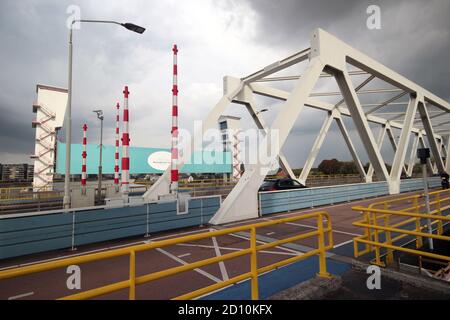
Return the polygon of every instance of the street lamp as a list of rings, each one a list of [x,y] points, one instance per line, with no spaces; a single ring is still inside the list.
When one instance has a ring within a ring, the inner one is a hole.
[[[100,154],[99,158],[98,177],[98,198],[99,202],[101,200],[102,176],[102,152],[103,146],[102,142],[103,130],[103,122],[104,118],[102,110],[94,110],[93,112],[97,114],[97,118],[99,119],[101,124],[100,137]]]
[[[71,204],[70,187],[70,167],[71,145],[71,128],[72,122],[71,115],[72,93],[72,76],[73,54],[73,25],[76,23],[92,23],[115,24],[119,25],[129,30],[141,34],[145,32],[145,28],[136,25],[131,23],[121,23],[114,21],[90,20],[73,20],[70,26],[69,37],[69,46],[68,79],[68,92],[66,114],[65,137],[66,135],[66,148],[65,171],[64,196],[63,201],[63,206],[65,209],[69,209]]]

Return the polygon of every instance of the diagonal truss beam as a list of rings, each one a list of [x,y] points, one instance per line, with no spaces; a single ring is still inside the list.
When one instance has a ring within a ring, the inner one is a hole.
[[[349,150],[351,154],[358,171],[363,178],[367,181],[367,177],[365,172],[364,167],[360,159],[357,154],[356,150],[351,140],[348,132],[341,116],[340,113],[339,114],[335,119],[342,134]]]
[[[379,151],[381,152],[382,145],[385,137],[386,133],[387,130],[385,125],[383,125],[381,129],[380,127],[380,131],[377,138],[377,146]],[[367,179],[368,183],[369,181],[371,182],[373,178],[374,170],[372,163],[370,163],[369,166],[367,174]]]
[[[256,104],[254,100],[253,93],[247,85],[244,90],[244,101],[236,100],[232,101],[238,103],[243,103],[246,107],[250,115],[254,121],[258,129],[263,130],[266,134],[268,129],[260,113],[256,111]],[[296,179],[296,177],[284,154],[280,150],[279,157],[279,162],[280,166],[287,175],[292,179]]]
[[[289,93],[283,90],[266,86],[257,83],[253,83],[249,85],[253,92],[259,95],[275,99],[282,101],[286,101],[286,100],[289,95]],[[308,98],[306,105],[312,108],[324,111],[332,111],[335,107],[334,105],[323,101],[312,98]],[[389,121],[385,119],[374,114],[375,115],[367,115],[367,121],[381,125],[385,125],[389,122],[390,126],[394,128],[401,129],[403,128],[403,124],[395,121]],[[343,105],[338,108],[342,116],[351,117],[351,114],[346,106]],[[420,128],[414,127],[411,132],[417,133],[421,132],[424,134],[426,133]]]
[[[277,72],[303,61],[308,59],[311,50],[312,49],[308,48],[301,51],[289,57],[271,64],[260,70],[248,76],[241,79],[244,83],[244,84],[248,84],[254,81],[256,81]]]
[[[326,117],[315,141],[310,152],[299,177],[299,182],[305,185],[310,172],[314,163],[317,158],[326,136],[329,130],[333,120],[333,115],[330,111]]]
[[[387,169],[380,152],[378,149],[363,109],[361,106],[356,92],[352,86],[350,77],[346,70],[340,71],[336,70],[334,74],[339,87],[346,102],[346,104],[354,121],[357,130],[362,140],[370,160],[374,167],[376,173],[380,180],[390,181],[390,178]]]
[[[376,111],[382,108],[399,99],[408,93],[404,91],[399,94],[387,100],[376,107],[372,109],[367,112],[366,111],[366,115],[371,114]]]
[[[399,147],[398,145],[392,129],[389,125],[387,128],[387,132],[390,143],[394,152],[394,158],[396,153],[397,154]],[[407,171],[405,164],[403,164],[403,170],[405,173],[406,175]],[[391,172],[391,179],[392,177],[392,170]],[[401,143],[400,146],[402,146]]]
[[[419,140],[419,135],[417,134],[415,134],[412,146],[408,163],[407,176],[410,177],[413,175],[413,170],[416,163],[417,156],[417,152]]]
[[[450,135],[448,135],[447,138],[446,156],[446,172],[449,173],[450,173]]]
[[[411,95],[409,103],[406,112],[406,116],[401,133],[397,149],[395,154],[391,171],[391,193],[396,193],[400,192],[400,186],[401,170],[404,169],[407,175],[408,173],[405,167],[405,159],[410,140],[411,132],[414,123],[414,119],[417,111],[418,101],[417,96]],[[392,139],[395,145],[395,139],[392,134],[391,130],[389,129],[391,141]]]
[[[431,123],[430,118],[428,114],[428,111],[424,102],[419,102],[418,108],[422,121],[424,128],[426,132],[429,145],[432,153],[434,157],[438,172],[442,172],[445,171],[444,165],[442,160],[438,146],[436,140],[436,136],[435,136],[433,127]]]
[[[356,90],[357,92],[363,88],[365,86],[371,82],[375,77],[374,75],[371,75],[360,84],[355,88],[355,92]],[[336,102],[335,107],[338,107],[344,103],[345,102],[344,98],[337,103]]]
[[[270,169],[258,163],[253,165],[249,165],[238,183],[224,201],[217,212],[209,222],[213,224],[221,224],[229,222],[251,218],[256,218],[258,214],[258,190],[267,174]],[[324,68],[324,64],[320,59],[312,58],[304,73],[289,96],[278,114],[271,125],[270,130],[278,132],[278,145],[272,146],[271,150],[275,155],[279,154],[285,142],[308,98],[319,78]]]

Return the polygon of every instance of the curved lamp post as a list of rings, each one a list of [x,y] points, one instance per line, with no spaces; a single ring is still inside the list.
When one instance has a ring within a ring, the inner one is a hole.
[[[131,23],[121,23],[114,21],[92,20],[73,20],[70,26],[69,37],[69,54],[68,77],[68,92],[66,114],[66,123],[65,127],[66,143],[65,175],[64,192],[63,205],[65,209],[69,209],[71,204],[70,185],[70,166],[71,144],[71,127],[72,123],[71,114],[72,92],[72,67],[73,63],[72,59],[73,55],[73,25],[76,23],[93,23],[114,24],[119,25],[129,30],[141,34],[145,32],[145,28],[139,26]]]

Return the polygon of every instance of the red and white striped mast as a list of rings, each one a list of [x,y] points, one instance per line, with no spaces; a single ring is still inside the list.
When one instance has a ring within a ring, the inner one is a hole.
[[[176,195],[178,191],[178,181],[179,177],[178,168],[178,93],[177,76],[178,72],[177,67],[177,57],[178,49],[176,44],[172,48],[173,54],[173,85],[172,94],[172,128],[171,133],[172,137],[171,154],[171,179],[170,192]]]
[[[127,199],[129,192],[129,170],[130,166],[129,151],[129,120],[128,99],[129,95],[128,86],[125,86],[124,92],[124,101],[123,120],[123,124],[122,147],[122,189],[123,197]]]
[[[114,179],[115,191],[118,192],[120,191],[119,178],[119,139],[120,141],[119,126],[120,115],[119,113],[120,105],[121,104],[117,103],[116,108],[117,108],[116,121],[116,129],[115,136],[116,134],[115,153],[115,158],[114,175]]]
[[[82,195],[86,195],[86,162],[87,154],[86,150],[87,140],[87,130],[88,128],[86,124],[84,124],[82,128],[83,128],[83,134],[82,153],[82,174],[81,179]]]

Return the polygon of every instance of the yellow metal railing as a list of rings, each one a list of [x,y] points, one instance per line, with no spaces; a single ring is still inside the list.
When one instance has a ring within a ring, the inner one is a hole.
[[[254,300],[259,298],[258,281],[258,275],[280,267],[315,255],[319,255],[319,270],[318,275],[322,277],[329,277],[326,266],[326,251],[333,247],[332,228],[330,216],[325,212],[315,212],[300,216],[281,219],[241,226],[159,241],[76,257],[69,258],[1,271],[0,280],[8,279],[65,267],[72,265],[107,259],[127,255],[129,256],[129,279],[61,298],[66,300],[87,299],[118,291],[124,289],[129,289],[129,299],[134,300],[136,296],[136,286],[156,280],[224,261],[250,254],[250,271],[239,275],[232,278],[179,296],[174,299],[192,299],[247,279],[251,279],[251,296]],[[138,276],[136,274],[136,253],[153,249],[220,236],[244,231],[250,231],[250,247],[223,255],[210,258],[152,273]],[[257,256],[258,251],[279,246],[288,243],[317,236],[317,248],[313,248],[309,251],[263,267],[258,267]],[[306,219],[315,219],[318,227],[313,231],[301,233],[287,238],[264,244],[257,244],[257,229]],[[327,224],[324,225],[324,218]]]
[[[352,223],[354,225],[363,228],[364,232],[362,236],[358,236],[354,238],[354,256],[358,257],[375,251],[375,258],[372,262],[377,265],[383,266],[388,265],[393,262],[393,255],[394,251],[400,251],[424,257],[450,262],[450,257],[420,250],[423,245],[423,238],[432,238],[446,241],[450,241],[450,237],[442,235],[444,224],[450,222],[450,216],[443,216],[443,211],[450,208],[450,190],[442,190],[430,193],[430,213],[423,212],[426,207],[424,196],[420,194],[374,203],[367,207],[357,206],[351,209],[363,213],[363,219]],[[415,249],[407,248],[401,245],[395,245],[398,241],[409,236],[415,236]],[[432,226],[437,225],[437,229],[436,233],[431,234],[427,232],[429,228],[428,223]],[[386,249],[386,258],[385,263],[381,261],[381,247]],[[364,249],[360,251],[359,246],[360,243],[365,244]],[[384,241],[379,240],[384,234]],[[393,233],[399,234],[393,238]],[[408,229],[408,225],[414,226]],[[392,209],[395,206],[397,210]]]

